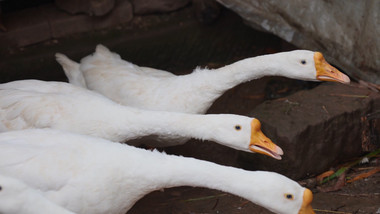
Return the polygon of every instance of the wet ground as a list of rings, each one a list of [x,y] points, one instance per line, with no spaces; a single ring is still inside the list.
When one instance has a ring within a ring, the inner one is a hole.
[[[294,49],[291,45],[272,35],[256,31],[244,25],[239,16],[224,10],[218,21],[212,25],[204,25],[199,23],[194,19],[192,10],[188,8],[181,11],[165,15],[137,17],[130,23],[126,25],[121,25],[115,28],[48,41],[27,47],[9,49],[0,51],[0,81],[5,82],[13,80],[31,78],[47,80],[65,80],[63,73],[54,59],[54,52],[62,52],[77,60],[90,53],[94,50],[96,44],[101,43],[106,45],[112,50],[121,54],[122,58],[126,59],[138,64],[172,71],[178,74],[188,73],[196,66],[217,67],[247,57]],[[142,199],[128,212],[134,214],[151,213],[271,213],[255,205],[244,199],[218,191],[200,188],[186,187],[179,187],[153,192]],[[328,189],[328,185],[335,185],[336,180],[322,186],[311,185],[314,195],[313,207],[317,213],[380,213],[380,173],[378,172],[367,178],[348,184],[333,192],[321,192]],[[267,77],[253,82],[240,85],[229,91],[214,104],[209,112],[216,113],[228,113],[247,114],[257,105],[268,99],[273,99],[285,96],[300,90],[306,90],[318,84],[312,83],[303,83],[299,81],[282,78]],[[231,154],[231,158],[217,163],[227,165],[233,165],[235,151],[222,147],[215,147],[213,143],[205,142],[201,145],[203,153],[195,155],[201,159],[211,159],[219,154],[227,153]],[[379,156],[371,159],[371,163],[355,166],[345,177],[351,177],[374,169],[380,166]],[[192,156],[195,151],[196,142],[192,141],[185,145],[166,149],[168,153]],[[232,96],[235,102],[230,102]],[[338,164],[330,167],[336,168]]]

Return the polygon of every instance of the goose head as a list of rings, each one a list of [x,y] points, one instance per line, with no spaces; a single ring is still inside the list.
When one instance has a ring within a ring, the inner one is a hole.
[[[283,155],[283,150],[269,139],[261,130],[261,124],[259,120],[255,118],[248,117],[236,115],[223,115],[223,122],[220,117],[214,127],[216,127],[212,134],[211,140],[218,142],[224,142],[223,144],[232,148],[243,151],[263,154],[279,160],[281,160],[281,155]]]
[[[290,186],[282,186],[279,192],[275,191],[269,191],[264,194],[267,195],[271,195],[266,198],[272,198],[272,201],[267,202],[271,205],[267,206],[270,210],[276,213],[283,213],[290,214],[294,213],[301,214],[313,214],[315,213],[311,205],[313,198],[313,194],[309,189],[305,188],[299,188],[301,187],[293,188],[291,184]],[[278,201],[275,200],[278,199]]]
[[[290,214],[314,214],[311,204],[313,199],[313,193],[308,189],[301,186],[296,182],[280,174],[275,173],[271,172],[261,171],[257,171],[255,176],[260,178],[260,184],[253,183],[251,186],[246,189],[247,193],[247,199],[255,202],[259,205],[265,207],[275,213]],[[251,181],[257,181],[253,177]],[[253,191],[255,194],[250,195]]]
[[[261,130],[261,125],[260,121],[256,119],[252,119],[251,122],[251,136],[250,140],[249,149],[253,152],[262,154],[267,155],[276,159],[281,160],[281,155],[283,155],[283,152],[281,148],[275,144],[267,137],[264,134]]]
[[[305,50],[296,50],[294,51],[279,53],[277,62],[273,62],[276,66],[276,67],[280,68],[278,75],[285,76],[291,78],[304,80],[311,81],[329,81],[342,83],[346,84],[350,83],[349,77],[341,72],[337,69],[329,64],[325,59],[322,53]]]

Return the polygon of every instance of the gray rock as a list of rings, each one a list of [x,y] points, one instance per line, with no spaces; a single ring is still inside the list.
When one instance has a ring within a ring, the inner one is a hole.
[[[356,1],[357,0],[335,1],[324,1],[314,0],[310,1],[296,0],[291,1],[273,0],[218,0],[220,3],[236,12],[246,20],[248,24],[257,29],[273,33],[287,41],[301,48],[321,51],[327,56],[327,60],[340,67],[349,73],[351,77],[362,79],[369,82],[380,84],[380,73],[378,72],[380,67],[380,1],[376,0]]]
[[[255,170],[258,169],[276,171],[295,179],[299,179],[311,175],[315,175],[325,171],[334,164],[360,156],[366,148],[363,148],[362,143],[365,138],[362,134],[369,128],[366,121],[362,119],[369,113],[375,111],[379,107],[380,99],[380,94],[369,90],[350,85],[335,84],[325,83],[311,90],[304,90],[287,97],[262,103],[254,109],[250,115],[259,119],[262,123],[262,131],[284,150],[283,160],[277,161],[261,155],[255,155],[247,153],[239,153],[238,163],[244,168]]]
[[[132,5],[133,5],[135,15],[136,14],[142,15],[160,12],[169,12],[174,11],[183,7],[187,5],[190,1],[191,0],[131,0]]]

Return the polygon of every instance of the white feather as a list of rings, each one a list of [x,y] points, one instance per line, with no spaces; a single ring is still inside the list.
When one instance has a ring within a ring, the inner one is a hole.
[[[256,134],[262,131],[251,128],[251,122],[256,119],[243,116],[227,114],[202,115],[157,111],[148,111],[120,105],[97,93],[63,82],[47,82],[35,80],[23,80],[0,84],[0,132],[31,128],[51,128],[65,130],[104,138],[115,141],[135,144],[131,140],[147,136],[161,136],[165,141],[155,141],[150,146],[162,146],[177,145],[185,142],[180,140],[193,137],[194,138],[214,141],[223,145],[244,151],[250,152],[250,145]],[[275,152],[282,156],[282,150],[272,143]],[[236,124],[242,126],[240,130],[235,129]],[[263,141],[272,142],[265,137]]]
[[[305,214],[311,213],[311,196],[309,191],[309,199],[304,201],[303,197],[308,191],[297,183],[277,173],[260,171],[254,172],[223,166],[200,160],[169,155],[157,152],[153,152],[89,136],[49,129],[27,130],[0,133],[0,174],[11,177],[25,183],[29,188],[38,192],[47,200],[55,204],[78,214],[123,214],[132,207],[134,203],[146,194],[152,191],[175,186],[195,186],[215,189],[237,195],[277,213],[290,214],[296,213]],[[291,194],[294,198],[288,199],[285,194]],[[40,213],[48,213],[42,209]],[[303,211],[299,212],[302,206]]]
[[[0,175],[0,214],[39,214],[43,213],[60,214],[74,214],[73,212],[69,211],[46,198],[44,195],[46,192],[30,187],[20,180],[9,177],[8,176]]]
[[[80,76],[85,80],[86,85],[82,84],[81,86],[98,92],[121,104],[151,110],[157,110],[172,111],[204,114],[212,103],[226,91],[231,88],[241,83],[266,76],[283,76],[296,79],[311,81],[318,81],[316,66],[314,59],[315,52],[305,50],[301,50],[272,54],[245,59],[215,70],[196,68],[193,73],[186,75],[178,76],[166,71],[144,67],[140,67],[129,62],[122,60],[118,54],[110,52],[107,48],[102,45],[98,45],[94,54],[88,56],[82,59],[80,64],[70,60],[62,54],[56,54],[57,61],[62,65],[70,83],[77,84],[77,78],[72,78],[72,76]],[[343,82],[349,82],[349,78],[345,75],[336,70],[341,76]],[[76,66],[66,66],[69,64],[76,64]],[[329,81],[333,81],[330,77]],[[301,63],[304,60],[305,64]]]

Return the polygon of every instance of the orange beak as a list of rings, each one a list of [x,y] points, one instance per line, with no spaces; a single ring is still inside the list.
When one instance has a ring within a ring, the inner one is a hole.
[[[259,120],[255,119],[253,119],[251,123],[251,138],[249,148],[252,152],[263,154],[279,160],[281,160],[281,155],[283,155],[283,150],[278,146],[272,142],[269,138],[265,136],[261,130],[261,124]]]
[[[330,81],[343,83],[347,84],[351,82],[348,76],[340,72],[339,70],[327,63],[323,56],[321,52],[315,52],[314,56],[315,66],[317,73],[317,77],[316,75],[317,80],[324,81]]]
[[[311,205],[312,199],[313,201],[313,196],[312,192],[308,189],[306,188],[303,195],[303,202],[299,211],[298,214],[315,214],[315,213]]]

